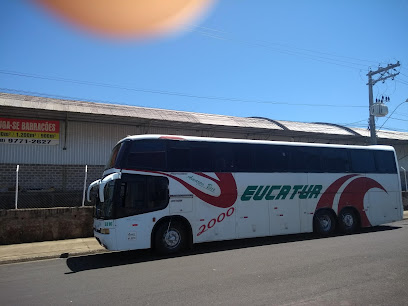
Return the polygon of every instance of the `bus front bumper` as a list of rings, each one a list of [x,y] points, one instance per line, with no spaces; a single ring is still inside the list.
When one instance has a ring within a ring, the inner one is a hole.
[[[115,236],[115,229],[109,229],[109,232],[101,230],[102,229],[95,229],[94,227],[94,236],[101,245],[108,250],[116,250],[116,242],[114,238]]]

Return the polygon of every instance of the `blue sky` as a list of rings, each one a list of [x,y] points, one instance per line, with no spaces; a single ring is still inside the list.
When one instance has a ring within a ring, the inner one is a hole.
[[[403,103],[408,97],[408,0],[317,1],[259,0],[217,0],[204,17],[185,27],[183,32],[174,35],[148,40],[115,40],[91,35],[59,20],[30,1],[16,0],[2,0],[0,6],[0,91],[35,95],[65,97],[82,100],[245,117],[258,116],[279,120],[310,122],[326,122],[366,128],[368,116],[368,99],[367,72],[370,67],[374,70],[381,66],[401,61],[400,74],[396,79],[377,83],[374,88],[374,99],[383,95],[390,97],[389,107],[391,118],[377,118],[377,128],[388,129],[408,132],[408,103]]]

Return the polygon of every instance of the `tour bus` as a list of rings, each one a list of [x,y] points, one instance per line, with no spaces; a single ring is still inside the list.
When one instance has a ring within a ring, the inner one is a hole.
[[[287,234],[315,232],[327,237],[338,230],[344,233],[353,233],[361,227],[369,227],[400,220],[403,216],[400,178],[394,149],[389,146],[361,146],[316,144],[292,142],[261,141],[181,136],[147,135],[125,137],[114,147],[101,179],[90,184],[87,195],[88,201],[94,201],[94,235],[101,245],[110,250],[128,250],[152,248],[164,253],[176,252],[195,243]]]

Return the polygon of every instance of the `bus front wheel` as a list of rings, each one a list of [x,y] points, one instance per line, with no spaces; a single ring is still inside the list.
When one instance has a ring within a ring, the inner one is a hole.
[[[333,213],[328,210],[320,210],[315,214],[314,219],[314,229],[316,233],[322,236],[329,236],[333,234],[335,230],[336,219],[335,218]]]
[[[163,254],[169,254],[176,253],[183,249],[185,245],[186,241],[186,234],[184,228],[179,222],[170,220],[161,224],[158,228],[155,235],[155,246],[157,251]]]

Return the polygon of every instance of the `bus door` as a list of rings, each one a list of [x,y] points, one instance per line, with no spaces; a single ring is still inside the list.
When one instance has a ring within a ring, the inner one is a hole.
[[[169,202],[169,181],[167,177],[130,174],[122,174],[121,180],[118,180],[116,187],[118,191],[115,208],[115,212],[116,218],[120,219],[120,223],[117,221],[117,231],[116,236],[118,247],[120,250],[139,248],[146,248],[150,247],[150,242],[151,232],[156,220],[166,215],[168,210],[165,210]]]

